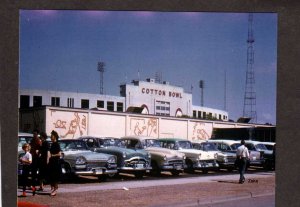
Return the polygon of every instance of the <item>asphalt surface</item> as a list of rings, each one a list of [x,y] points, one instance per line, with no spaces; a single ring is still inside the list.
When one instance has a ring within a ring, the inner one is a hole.
[[[136,180],[130,180],[124,181],[124,179],[118,182],[107,182],[95,184],[96,183],[82,185],[82,183],[77,184],[59,185],[61,186],[59,190],[60,193],[70,193],[90,191],[109,190],[124,189],[141,188],[157,186],[161,186],[172,185],[196,183],[205,182],[229,182],[233,180],[238,180],[239,176],[238,174],[231,174],[229,175],[202,175],[194,177],[178,177],[174,178],[169,176],[168,179],[157,178],[154,180],[150,178],[146,179]],[[245,182],[254,182],[258,179],[267,177],[275,175],[274,173],[266,172],[259,172],[259,173],[248,175],[249,179]],[[245,176],[247,177],[247,173]]]
[[[77,180],[60,184],[57,197],[49,197],[50,190],[48,185],[44,192],[40,192],[35,196],[31,196],[29,190],[26,198],[18,198],[19,201],[27,201],[41,204],[45,204],[51,207],[75,207],[84,205],[89,207],[106,206],[120,206],[124,207],[129,206],[170,207],[217,206],[233,207],[234,206],[244,207],[253,206],[258,207],[262,206],[270,207],[275,206],[275,172],[266,172],[258,170],[246,172],[246,182],[243,184],[238,184],[239,175],[235,172],[231,173],[226,172],[203,174],[199,173],[191,174],[184,174],[176,177],[164,174],[160,177],[147,176],[142,179],[137,179],[129,175],[122,175],[117,178],[111,179],[106,182],[99,182],[97,178],[89,177],[82,177]],[[17,195],[22,193],[20,188]]]

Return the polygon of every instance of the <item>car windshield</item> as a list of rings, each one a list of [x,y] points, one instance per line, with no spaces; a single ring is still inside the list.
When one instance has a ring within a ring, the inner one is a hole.
[[[238,147],[242,145],[239,143],[234,143],[236,144],[232,144],[231,147],[232,150],[237,150]]]
[[[268,150],[264,144],[256,144],[255,146],[257,150],[264,150],[262,151]]]
[[[193,148],[191,142],[187,141],[178,141],[177,144],[177,148],[180,149],[192,149]]]
[[[271,145],[267,144],[265,144],[265,147],[269,150],[273,150],[274,146],[273,148],[273,145],[269,144]]]
[[[119,146],[120,140],[118,139],[110,138],[108,139],[103,139],[103,143],[102,143],[104,147],[113,146]]]
[[[19,140],[18,147],[22,148],[23,144],[27,143],[31,143],[30,142],[33,137],[28,137],[30,136],[26,137],[28,136],[19,136]]]
[[[145,146],[148,147],[161,147],[159,140],[153,139],[146,139],[145,142]]]
[[[85,142],[80,140],[66,140],[64,141],[63,140],[59,141],[59,143],[62,151],[71,150],[88,150],[88,149]]]
[[[211,143],[201,143],[201,148],[199,149],[206,151],[217,151],[217,148],[215,144]]]
[[[118,145],[120,147],[128,148],[133,149],[143,149],[143,147],[140,141],[139,140],[131,139],[124,139],[120,141]]]

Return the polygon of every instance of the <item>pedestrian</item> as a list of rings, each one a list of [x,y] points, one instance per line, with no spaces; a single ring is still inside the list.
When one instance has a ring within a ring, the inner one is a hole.
[[[44,185],[47,178],[47,174],[48,170],[47,166],[49,161],[50,153],[49,148],[49,144],[47,140],[46,142],[47,136],[48,135],[44,132],[41,132],[40,135],[41,142],[41,146],[39,152],[39,160],[38,165],[39,173],[38,178],[39,176],[39,183],[40,187],[39,187],[38,191],[43,191],[44,189]]]
[[[55,196],[57,192],[58,188],[58,183],[60,179],[61,175],[61,170],[60,161],[61,151],[60,146],[58,142],[58,139],[59,137],[57,132],[53,130],[51,133],[51,139],[52,143],[50,149],[50,157],[48,166],[49,172],[49,180],[51,187],[51,191],[50,196]]]
[[[24,150],[24,154],[21,155],[19,159],[19,161],[22,165],[21,183],[23,191],[22,193],[22,197],[26,197],[26,190],[27,186],[30,186],[29,179],[30,169],[32,161],[32,156],[29,151],[30,151],[30,145],[27,143],[26,143],[22,145],[22,149]],[[35,194],[35,189],[32,189],[32,192],[34,196]]]
[[[244,174],[246,169],[247,161],[249,158],[249,153],[248,149],[245,145],[245,140],[241,140],[241,146],[238,147],[236,154],[238,161],[238,167],[240,176],[239,181],[240,185],[241,184],[245,182],[245,179]]]
[[[39,132],[38,130],[34,130],[33,133],[33,138],[30,143],[30,154],[32,155],[31,172],[32,184],[32,188],[35,192],[36,188],[35,186],[38,185],[38,175],[37,177],[38,167],[39,152],[41,145],[41,141],[39,137]]]

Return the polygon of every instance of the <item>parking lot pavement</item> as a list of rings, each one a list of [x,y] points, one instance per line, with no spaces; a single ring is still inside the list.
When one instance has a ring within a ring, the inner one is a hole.
[[[169,179],[145,180],[147,179],[141,180],[136,180],[117,182],[111,182],[101,183],[101,185],[88,185],[84,186],[80,185],[72,185],[71,189],[69,185],[60,188],[60,192],[63,193],[91,191],[102,190],[108,190],[123,189],[124,186],[129,189],[136,188],[148,187],[159,186],[173,185],[188,184],[204,182],[225,182],[223,183],[230,182],[237,182],[239,175],[237,174],[232,174],[228,175],[216,175],[208,176],[186,177],[182,178],[180,177]],[[275,174],[270,172],[262,172],[254,174],[245,174],[246,179],[250,179],[249,182],[253,182],[259,179],[271,176],[275,176]]]
[[[19,198],[20,201],[30,201],[42,204],[46,204],[52,207],[78,207],[83,205],[91,207],[102,206],[130,207],[141,206],[157,207],[164,206],[201,206],[213,206],[217,205],[222,206],[222,202],[231,206],[231,202],[235,203],[234,199],[255,201],[259,202],[259,196],[266,195],[274,195],[275,191],[275,173],[258,172],[256,173],[246,174],[247,181],[243,184],[238,184],[238,174],[214,175],[204,175],[186,176],[174,178],[172,177],[164,179],[160,178],[147,177],[141,180],[132,179],[124,180],[113,180],[110,182],[100,183],[96,180],[93,182],[73,184],[60,184],[57,196],[52,198],[48,195],[49,191],[37,194],[36,196],[29,196],[25,198]],[[266,200],[266,206],[272,205],[273,200]]]

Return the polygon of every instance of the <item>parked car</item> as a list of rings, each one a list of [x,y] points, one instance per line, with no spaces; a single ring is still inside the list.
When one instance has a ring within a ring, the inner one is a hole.
[[[18,153],[21,153],[23,151],[22,148],[23,144],[27,143],[29,144],[33,137],[33,134],[29,133],[27,133],[19,132],[18,135]]]
[[[213,143],[206,141],[193,141],[192,144],[193,144],[193,148],[196,149],[214,153],[217,154],[217,160],[220,169],[227,169],[228,171],[232,171],[235,167],[234,165],[236,157],[236,153],[230,152],[221,152],[214,143]]]
[[[217,156],[215,153],[207,152],[201,150],[193,149],[192,143],[189,140],[177,138],[162,138],[158,140],[161,142],[161,146],[165,148],[176,150],[185,154],[186,158],[187,171],[189,172],[193,172],[195,170],[202,170],[203,173],[207,173],[209,169],[210,170],[217,170],[219,166],[216,160]]]
[[[251,151],[255,151],[261,153],[262,158],[263,156],[264,162],[263,161],[262,166],[266,169],[271,169],[270,164],[271,159],[272,161],[273,156],[273,152],[272,150],[268,150],[266,146],[262,143],[258,141],[245,140],[245,146]]]
[[[103,180],[107,178],[107,176],[111,176],[117,172],[117,160],[116,156],[108,154],[102,153],[98,153],[90,151],[87,147],[85,142],[81,140],[69,139],[62,139],[58,141],[62,151],[62,172],[70,176],[75,175],[79,175],[98,176],[99,180]]]
[[[118,172],[125,173],[134,174],[138,179],[144,176],[146,172],[150,172],[151,168],[151,155],[141,147],[137,147],[132,143],[128,141],[117,139],[119,138],[106,137],[85,136],[77,138],[86,142],[89,147],[89,149],[95,152],[104,153],[113,155],[117,157],[117,162]]]
[[[274,145],[277,143],[273,142],[262,142],[260,143],[264,144],[267,149],[273,151]]]
[[[223,152],[231,152],[236,153],[237,149],[241,144],[240,145],[240,141],[236,140],[208,140],[209,142],[214,143],[215,143],[218,149]],[[264,162],[264,160],[263,156],[260,152],[254,151],[253,151],[248,148],[249,150],[249,159],[247,164],[247,168],[250,166],[258,166],[256,165],[262,166]]]
[[[266,156],[265,157],[265,163],[264,168],[268,170],[275,170],[276,154],[276,143],[274,142],[263,142],[261,143],[265,145],[267,149],[272,151],[272,155]]]
[[[136,144],[140,146],[145,149],[145,150],[151,154],[151,164],[152,168],[151,172],[155,175],[160,175],[161,171],[167,171],[171,172],[172,175],[179,175],[184,170],[185,166],[185,154],[178,151],[172,149],[162,148],[158,139],[156,138],[144,136],[129,136],[125,137],[120,138],[125,141],[128,142],[136,142]]]

